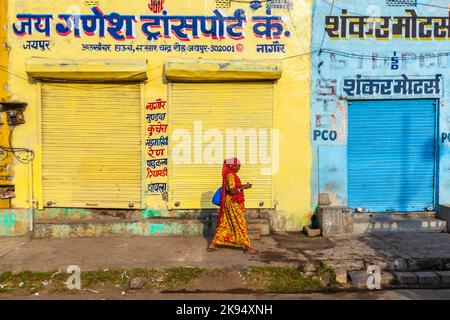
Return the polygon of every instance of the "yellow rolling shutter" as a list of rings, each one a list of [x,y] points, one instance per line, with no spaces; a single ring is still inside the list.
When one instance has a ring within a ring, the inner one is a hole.
[[[170,83],[170,114],[169,119],[172,138],[170,145],[171,149],[169,183],[169,208],[188,209],[215,208],[211,201],[213,193],[221,186],[221,163],[226,155],[227,130],[242,130],[241,139],[248,133],[247,137],[241,147],[245,147],[245,158],[239,175],[243,183],[253,182],[253,189],[246,191],[246,208],[266,208],[273,207],[272,176],[265,174],[264,169],[270,168],[271,164],[266,161],[262,162],[259,154],[262,146],[267,157],[271,157],[271,137],[273,125],[273,82],[261,82],[255,83],[247,82],[245,83]],[[223,153],[216,158],[213,153],[206,151],[212,146],[211,141],[199,139],[200,132],[193,133],[195,128],[199,129],[200,122],[203,134],[209,133],[217,137],[218,133],[223,139],[223,144],[216,140],[213,142],[218,146],[223,145]],[[190,133],[192,161],[175,159],[175,155],[182,155],[179,137],[183,132]],[[250,161],[250,150],[255,150],[249,145],[251,132],[258,134],[257,142],[258,151],[252,155],[257,157],[257,161]],[[259,138],[260,132],[266,132],[267,139],[263,140]],[[267,151],[260,142],[268,140]],[[240,157],[236,147],[234,153],[229,155]],[[196,150],[204,150],[199,154]]]
[[[142,183],[141,164],[141,108],[140,85],[86,84],[49,84],[42,84],[42,106],[43,190],[44,206],[59,207],[104,208],[140,208]]]

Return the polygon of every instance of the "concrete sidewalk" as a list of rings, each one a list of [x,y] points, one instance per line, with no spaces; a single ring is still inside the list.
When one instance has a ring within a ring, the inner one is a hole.
[[[28,241],[22,238],[0,238],[0,272],[8,270],[13,272],[28,271],[36,271],[63,270],[70,265],[79,265],[83,271],[88,271],[108,269],[120,269],[166,267],[182,267],[191,266],[207,268],[217,268],[239,266],[252,266],[272,264],[277,265],[283,264],[271,259],[267,259],[265,253],[275,250],[281,254],[289,254],[284,250],[276,249],[276,241],[270,237],[265,237],[253,245],[264,253],[259,256],[245,255],[242,250],[234,249],[223,249],[219,252],[210,253],[206,251],[208,241],[202,237],[114,237],[112,238],[90,238],[56,239],[49,240],[39,239]],[[299,254],[292,257],[294,262],[298,259],[303,259]]]
[[[312,271],[321,262],[325,262],[337,270],[342,269],[347,271],[366,270],[368,265],[377,264],[382,270],[401,271],[434,270],[450,270],[450,234],[440,233],[429,234],[423,233],[409,234],[405,233],[324,239],[320,237],[311,239],[301,234],[276,234],[254,242],[254,246],[261,252],[255,256],[244,254],[241,250],[223,249],[219,252],[210,253],[206,251],[207,239],[203,237],[137,237],[57,239],[47,240],[43,239],[29,240],[25,238],[0,238],[0,272],[41,271],[64,270],[70,265],[79,265],[83,271],[110,269],[120,269],[189,266],[209,268],[217,268],[243,266],[287,266],[299,268],[305,271]]]

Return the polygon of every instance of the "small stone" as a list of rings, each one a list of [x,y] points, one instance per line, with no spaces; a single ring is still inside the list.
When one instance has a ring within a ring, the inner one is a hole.
[[[366,263],[365,262],[365,267],[366,271],[370,266],[376,266],[381,270],[389,270],[389,261],[383,260],[372,260]]]
[[[416,284],[418,281],[417,275],[415,273],[409,272],[396,272],[394,274],[399,284],[403,285],[407,285]]]
[[[347,284],[348,282],[348,275],[347,270],[343,269],[338,269],[334,270],[336,277],[336,281],[340,284]]]
[[[450,271],[438,271],[440,272],[436,272],[440,278],[440,280],[441,284],[448,285],[450,284]]]
[[[415,274],[417,275],[419,284],[426,285],[437,285],[440,283],[440,279],[437,273],[433,272],[416,272]]]
[[[22,288],[24,286],[24,282],[20,282],[19,284],[19,288]]]
[[[421,269],[418,264],[414,261],[410,260],[409,262],[408,260],[408,270],[411,271],[419,271]]]
[[[365,264],[363,260],[323,260],[323,262],[327,264],[333,268],[334,269],[344,269],[348,271],[357,271],[366,270]]]
[[[309,272],[314,273],[319,267],[319,262],[315,261],[301,261],[299,264],[298,269],[299,271],[304,272]]]
[[[319,205],[324,206],[329,206],[331,203],[328,193],[320,193],[319,196]]]
[[[310,227],[306,226],[304,228],[304,233],[309,237],[316,237],[321,235],[321,229],[311,229]]]
[[[147,282],[147,278],[145,277],[137,277],[135,278],[131,278],[129,282],[129,288],[132,289],[136,290],[144,288],[144,287]]]
[[[348,273],[351,281],[352,286],[358,288],[363,288],[367,287],[367,282],[369,275],[366,271],[352,271]]]
[[[403,259],[395,259],[397,260],[389,261],[389,270],[402,271],[406,271],[408,270],[408,266],[405,260]]]

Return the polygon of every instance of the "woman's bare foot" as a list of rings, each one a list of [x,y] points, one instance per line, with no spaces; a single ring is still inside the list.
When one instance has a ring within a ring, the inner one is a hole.
[[[254,249],[250,247],[247,248],[246,249],[245,247],[244,252],[248,254],[254,254],[252,255],[257,254],[259,253],[258,250]]]
[[[218,251],[218,249],[215,244],[212,244],[208,246],[207,251],[209,252],[213,252]]]

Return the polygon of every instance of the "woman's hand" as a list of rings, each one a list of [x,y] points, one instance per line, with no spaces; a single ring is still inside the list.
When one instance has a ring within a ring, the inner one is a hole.
[[[242,187],[245,189],[251,189],[252,188],[252,184],[250,183],[248,183]]]

